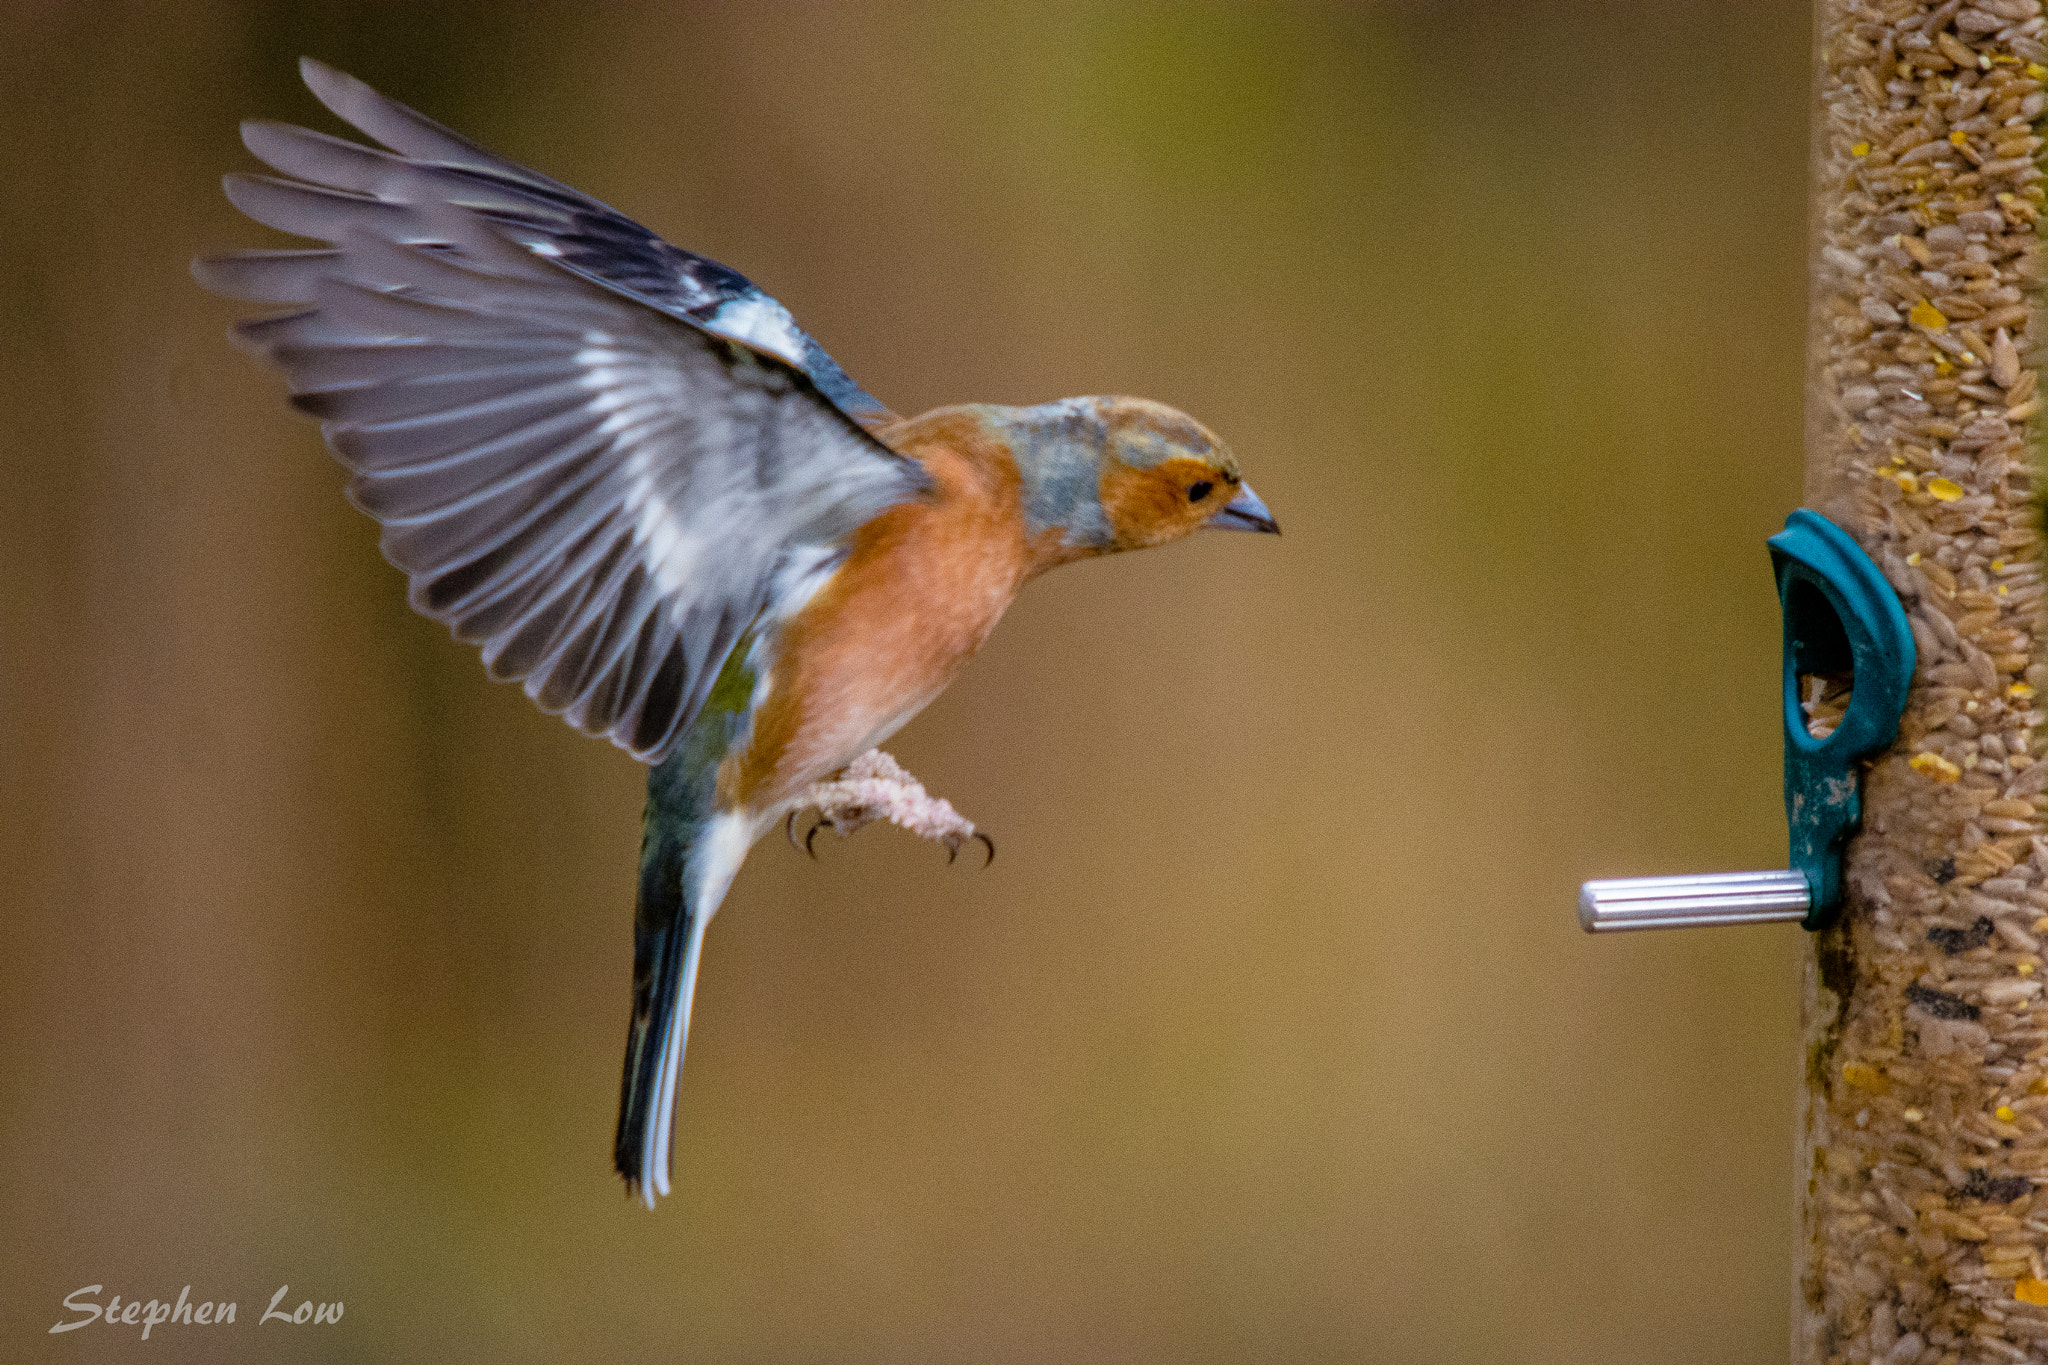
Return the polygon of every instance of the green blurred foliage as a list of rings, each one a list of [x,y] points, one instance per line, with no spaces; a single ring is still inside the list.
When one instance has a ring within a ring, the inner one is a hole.
[[[15,4],[0,20],[0,909],[0,1359],[41,1359],[1714,1362],[1782,1355],[1790,1274],[1796,930],[1590,941],[1572,920],[1581,878],[1779,864],[1775,613],[1762,541],[1799,497],[1807,17],[1777,5],[1414,3],[1368,6]],[[219,198],[243,115],[336,126],[294,82],[305,51],[761,280],[874,392],[899,408],[1135,391],[1184,406],[1226,436],[1287,530],[1279,542],[1229,536],[1059,573],[1030,589],[967,676],[891,747],[1003,844],[985,875],[887,829],[822,844],[818,865],[764,843],[711,932],[678,1117],[677,1195],[652,1216],[625,1200],[607,1165],[627,984],[640,770],[485,681],[470,652],[412,614],[311,429],[222,337],[237,310],[189,284],[191,255],[272,240]],[[126,1297],[236,1298],[237,1327],[47,1333],[67,1292],[96,1282]],[[256,1326],[261,1305],[281,1285],[348,1305],[340,1328]]]

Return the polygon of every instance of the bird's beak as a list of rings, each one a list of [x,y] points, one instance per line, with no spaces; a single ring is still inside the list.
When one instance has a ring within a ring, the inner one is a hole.
[[[1234,497],[1202,524],[1212,529],[1262,532],[1279,534],[1280,529],[1267,507],[1248,484],[1240,484]]]

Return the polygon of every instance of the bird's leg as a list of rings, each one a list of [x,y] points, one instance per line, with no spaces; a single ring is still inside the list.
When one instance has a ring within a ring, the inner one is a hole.
[[[950,862],[968,840],[978,840],[986,847],[988,863],[994,856],[994,843],[942,798],[934,797],[890,756],[877,749],[868,751],[835,775],[808,788],[791,814],[785,831],[795,844],[794,825],[795,815],[804,808],[816,808],[820,817],[802,843],[807,850],[819,828],[828,828],[843,838],[876,819],[883,819],[948,848]]]

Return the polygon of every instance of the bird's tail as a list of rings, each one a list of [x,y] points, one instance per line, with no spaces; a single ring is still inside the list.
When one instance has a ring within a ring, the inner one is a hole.
[[[633,999],[623,1074],[614,1164],[633,1194],[653,1208],[657,1196],[669,1194],[671,1122],[703,934],[712,906],[694,905],[687,874],[692,846],[701,842],[702,824],[682,832],[663,829],[650,802],[635,916]]]
[[[707,702],[670,756],[650,771],[634,929],[634,983],[614,1157],[631,1193],[651,1208],[670,1191],[671,1124],[704,932],[760,828],[743,810],[719,811],[715,782],[721,761],[746,734],[755,677],[747,635],[731,651]]]

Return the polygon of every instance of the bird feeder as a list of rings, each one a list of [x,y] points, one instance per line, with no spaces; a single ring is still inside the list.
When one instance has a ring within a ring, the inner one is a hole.
[[[1786,808],[1791,870],[1587,882],[1580,893],[1580,924],[1590,932],[1800,920],[1811,931],[1832,924],[1842,902],[1841,860],[1845,842],[1860,822],[1861,762],[1891,746],[1897,734],[1916,659],[1912,634],[1899,598],[1872,561],[1840,527],[1802,508],[1791,515],[1785,530],[1769,540],[1783,620],[1783,706]],[[1839,698],[1840,711],[1820,709],[1831,698]]]
[[[1805,500],[1771,545],[1784,621],[1786,799],[1791,867],[1783,871],[1586,884],[1579,913],[1588,930],[1800,920],[1805,926],[1802,1012],[1807,1066],[1796,1143],[1801,1237],[1795,1272],[1792,1360],[1800,1364],[1956,1365],[2048,1359],[2048,1003],[2041,998],[2048,919],[2048,755],[2039,753],[2043,544],[2030,441],[2037,409],[2042,181],[2036,125],[2048,103],[2048,25],[2038,0],[1818,0]]]

